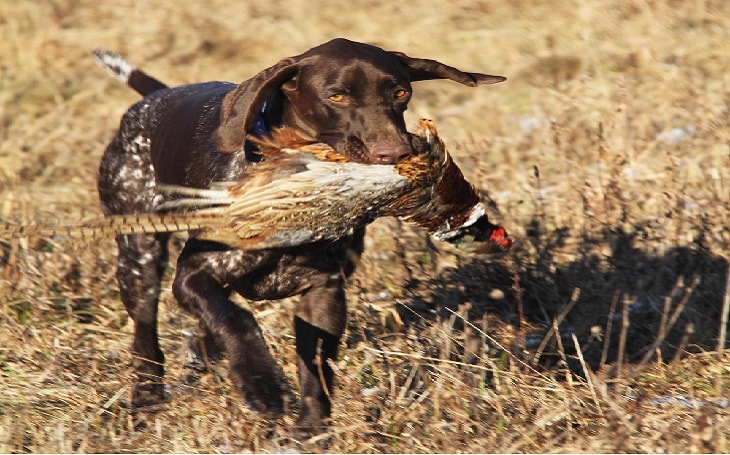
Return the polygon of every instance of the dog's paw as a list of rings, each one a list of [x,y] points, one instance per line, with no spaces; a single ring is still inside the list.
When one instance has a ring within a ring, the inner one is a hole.
[[[288,381],[282,371],[274,373],[270,372],[250,371],[243,373],[233,365],[229,373],[231,380],[249,407],[258,412],[268,419],[278,418],[286,414],[290,413],[296,402],[295,396],[292,391]]]
[[[301,404],[301,409],[300,414],[296,422],[295,432],[300,441],[322,433],[326,431],[327,425],[329,421],[329,410],[327,404],[318,401],[312,397],[303,397]]]
[[[145,382],[136,384],[132,393],[132,404],[136,407],[142,407],[160,404],[169,403],[171,400],[171,393],[166,389],[164,384],[160,383]]]

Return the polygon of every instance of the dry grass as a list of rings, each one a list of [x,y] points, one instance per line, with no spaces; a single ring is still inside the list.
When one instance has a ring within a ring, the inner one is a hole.
[[[685,452],[730,452],[730,355],[719,340],[723,301],[728,299],[730,170],[730,3],[720,0],[655,2],[642,0],[522,1],[383,2],[233,2],[226,0],[158,2],[58,0],[6,3],[0,24],[0,218],[52,218],[68,221],[99,213],[95,189],[96,164],[124,109],[137,97],[94,67],[89,50],[100,45],[119,51],[162,80],[174,84],[215,79],[241,81],[286,55],[293,55],[334,36],[345,36],[473,70],[508,75],[508,83],[474,90],[439,81],[420,83],[407,120],[432,117],[470,180],[483,189],[496,217],[520,241],[511,255],[494,261],[460,255],[441,245],[432,246],[421,233],[390,220],[380,220],[369,229],[367,252],[350,289],[351,322],[337,368],[339,381],[331,431],[321,440],[297,442],[287,433],[293,419],[266,422],[240,404],[225,377],[225,362],[206,375],[186,369],[185,332],[195,325],[164,292],[161,330],[173,401],[145,430],[133,431],[128,410],[131,329],[116,289],[114,242],[78,246],[63,238],[0,242],[0,452],[197,452],[327,450],[351,452]],[[269,340],[291,378],[295,378],[290,301],[253,303]]]

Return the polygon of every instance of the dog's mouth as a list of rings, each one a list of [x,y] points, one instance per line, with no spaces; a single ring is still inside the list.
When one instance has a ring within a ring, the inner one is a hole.
[[[409,142],[401,142],[379,141],[367,145],[359,138],[355,136],[349,136],[346,140],[343,147],[338,148],[337,145],[329,144],[331,145],[350,160],[366,164],[396,164],[406,157],[414,153],[415,151],[409,134]]]

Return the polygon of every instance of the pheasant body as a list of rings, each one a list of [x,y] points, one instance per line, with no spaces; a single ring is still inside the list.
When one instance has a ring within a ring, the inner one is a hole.
[[[36,226],[0,225],[0,232],[14,236],[33,234],[40,235],[67,235],[84,238],[95,238],[118,234],[188,231],[192,229],[199,238],[221,242],[242,249],[257,249],[295,246],[326,239],[339,239],[382,216],[395,216],[424,229],[438,239],[450,241],[459,246],[469,243],[472,251],[488,253],[504,251],[510,248],[511,242],[504,229],[489,222],[476,190],[465,178],[452,159],[432,122],[422,119],[412,137],[415,152],[394,165],[374,165],[351,162],[327,145],[315,142],[290,127],[274,130],[271,138],[257,141],[264,160],[249,169],[240,181],[229,183],[219,183],[208,189],[159,185],[158,190],[167,200],[157,207],[159,213],[113,216],[76,226]]]

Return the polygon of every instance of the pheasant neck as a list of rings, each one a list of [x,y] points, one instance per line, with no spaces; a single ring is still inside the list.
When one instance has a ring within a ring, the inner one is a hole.
[[[427,230],[431,235],[440,240],[445,240],[458,235],[462,229],[475,223],[485,212],[475,188],[465,179],[461,171],[453,161],[447,151],[444,156],[443,171],[440,178],[435,184],[432,192],[429,196],[429,200],[409,212],[408,216],[404,217],[407,221]]]

